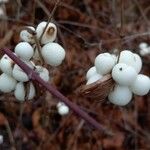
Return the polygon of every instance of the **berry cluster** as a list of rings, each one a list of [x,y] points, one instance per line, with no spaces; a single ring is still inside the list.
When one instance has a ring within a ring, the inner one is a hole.
[[[55,41],[57,33],[57,28],[55,24],[53,23],[52,23],[43,22],[39,23],[36,29],[34,27],[30,26],[27,27],[20,32],[20,36],[21,42],[18,43],[14,49],[14,54],[18,57],[27,65],[31,68],[35,70],[40,77],[46,82],[48,82],[50,78],[49,71],[49,70],[42,65],[44,63],[45,66],[50,65],[54,67],[58,66],[61,64],[65,57],[65,51],[63,47],[54,41]],[[30,100],[34,98],[36,94],[35,86],[34,86],[33,82],[29,81],[29,79],[27,75],[18,65],[14,63],[12,59],[10,58],[5,54],[1,59],[0,62],[0,68],[3,73],[0,76],[0,91],[7,93],[14,91],[14,95],[17,100],[20,101]],[[62,112],[62,116],[63,115],[68,113],[68,107],[66,112],[65,114],[64,112],[64,105],[66,110],[66,108],[65,104],[61,104],[61,106],[58,102],[59,105],[58,110],[58,112]],[[43,63],[39,63],[42,61],[43,59]],[[36,62],[39,65],[35,65]]]
[[[142,61],[139,55],[127,50],[125,50],[121,52],[119,56],[112,55],[108,53],[99,54],[96,58],[95,61],[95,66],[89,69],[86,75],[87,83],[87,85],[97,81],[101,79],[104,75],[111,73],[112,77],[116,84],[110,92],[108,96],[109,101],[116,105],[122,106],[126,105],[131,101],[132,97],[132,93],[141,96],[145,95],[149,92],[150,88],[150,79],[148,76],[138,73],[141,71],[142,65]]]
[[[139,51],[141,56],[143,56],[150,55],[150,47],[147,43],[143,42],[139,44],[140,51]]]

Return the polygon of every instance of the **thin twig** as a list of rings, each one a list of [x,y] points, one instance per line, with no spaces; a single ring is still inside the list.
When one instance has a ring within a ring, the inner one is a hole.
[[[72,110],[78,115],[82,118],[87,122],[97,129],[104,132],[105,134],[112,135],[112,132],[111,132],[91,117],[85,112],[81,109],[80,108],[79,106],[72,102],[66,97],[62,94],[54,87],[47,82],[46,82],[42,79],[41,79],[37,73],[23,62],[8,49],[2,49],[2,51],[8,55],[16,64],[20,66],[23,71],[28,75],[29,79],[37,82],[43,86],[45,88],[52,94],[58,98],[59,100],[63,102]]]
[[[17,5],[17,10],[16,19],[19,20],[20,16],[20,12],[22,5],[21,0],[16,0],[18,7]]]
[[[5,123],[6,130],[7,130],[10,141],[12,148],[12,150],[16,150],[15,146],[15,142],[13,136],[10,126],[8,120],[6,120]]]
[[[7,30],[7,33],[4,37],[0,42],[0,48],[4,47],[7,43],[8,42],[9,42],[13,35],[14,31],[13,30],[9,30],[8,32]]]

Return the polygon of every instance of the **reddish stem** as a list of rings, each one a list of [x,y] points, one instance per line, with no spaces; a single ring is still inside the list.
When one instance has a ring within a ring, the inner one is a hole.
[[[44,87],[51,93],[55,96],[61,101],[63,102],[78,115],[94,127],[99,130],[110,135],[112,134],[109,132],[108,131],[105,127],[100,124],[95,120],[91,117],[85,112],[81,109],[75,104],[71,102],[68,98],[63,95],[56,89],[47,82],[46,82],[42,79],[40,78],[38,74],[24,63],[8,49],[2,49],[2,51],[8,55],[15,63],[21,67],[23,71],[27,74],[30,80],[34,80],[36,81]]]

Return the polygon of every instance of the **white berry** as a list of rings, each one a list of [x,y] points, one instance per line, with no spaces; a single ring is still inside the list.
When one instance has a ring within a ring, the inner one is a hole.
[[[92,76],[95,74],[97,74],[96,69],[96,67],[94,66],[92,67],[87,71],[86,78],[87,80]]]
[[[17,83],[14,93],[16,99],[20,101],[24,101],[26,97],[27,101],[28,100],[34,99],[33,98],[35,95],[35,88],[32,82],[29,83],[29,86],[26,87],[30,89],[26,89],[25,85],[24,84],[26,83],[20,82],[18,83]],[[29,90],[29,92],[26,91]],[[29,95],[26,95],[27,94]]]
[[[42,44],[46,44],[50,42],[53,42],[56,38],[57,33],[57,29],[55,24],[50,22],[47,27],[43,35],[44,28],[46,27],[47,22],[42,22],[37,26],[36,30],[37,34],[37,36],[39,39],[42,34],[43,34],[41,41]]]
[[[14,90],[17,83],[17,81],[15,79],[8,75],[4,73],[0,75],[0,91],[5,92],[3,93],[8,93]]]
[[[31,43],[31,44],[35,43],[34,39],[32,34],[27,31],[27,29],[25,29],[20,32],[20,37],[22,41]],[[27,26],[27,28],[32,29],[30,30],[35,31],[35,28],[31,26]]]
[[[12,72],[12,76],[18,81],[23,82],[27,82],[29,79],[26,73],[16,64],[15,64]],[[25,62],[27,66],[28,65],[32,70],[34,67],[34,66],[33,62]]]
[[[69,109],[68,106],[66,106],[63,102],[59,102],[57,105],[58,113],[62,116],[67,115],[69,113]]]
[[[142,67],[142,60],[140,56],[139,55],[134,53],[133,55],[134,57],[134,63],[130,65],[136,70],[137,74],[138,73],[141,71]]]
[[[142,61],[139,55],[131,52],[132,51],[125,50],[121,52],[119,58],[119,63],[123,63],[127,65],[132,66],[136,71],[138,74],[141,70],[142,66]]]
[[[112,72],[112,78],[120,85],[126,86],[131,85],[136,78],[137,77],[137,73],[134,68],[125,64],[121,63],[117,64],[116,64],[113,69]]]
[[[140,50],[140,55],[142,56],[149,55],[150,53],[150,47],[146,47],[148,48],[144,48]]]
[[[139,48],[142,49],[144,49],[148,47],[148,44],[144,42],[143,42],[139,44]]]
[[[15,50],[15,52],[17,55],[18,56],[22,59],[28,61],[31,59],[34,53],[34,51],[32,47],[29,43],[25,42],[20,42],[20,43],[16,45]]]
[[[49,43],[43,46],[42,49],[42,55],[46,63],[52,66],[57,66],[61,64],[65,57],[65,51],[62,46],[61,46],[57,43],[52,42],[54,43]]]
[[[110,92],[108,98],[110,102],[116,105],[123,106],[127,105],[131,100],[132,98],[132,93],[129,89],[129,88],[125,86],[115,85],[114,89],[112,89],[114,90]]]
[[[35,70],[44,81],[48,82],[49,80],[49,71],[45,68],[41,66],[37,66],[35,67],[36,69]]]
[[[0,144],[2,144],[4,140],[3,137],[3,135],[0,135]]]
[[[134,61],[133,53],[132,52],[128,50],[125,50],[121,52],[119,58],[119,63],[124,63],[128,65],[132,64]]]
[[[12,74],[12,71],[13,67],[12,69],[13,64],[13,60],[10,58],[5,54],[1,59],[0,62],[0,68],[2,71],[2,72],[7,74],[10,75]]]
[[[111,72],[112,69],[115,64],[115,60],[114,59],[111,55],[112,54],[106,53],[102,53],[104,54],[100,54],[96,57],[95,61],[95,65],[96,69],[99,74],[105,75]]]
[[[86,84],[89,85],[87,84],[91,84],[99,80],[103,77],[102,75],[95,73],[97,74],[95,74],[89,78]]]
[[[130,88],[134,94],[141,96],[145,95],[149,92],[150,88],[150,78],[148,76],[141,74],[139,74],[136,79],[133,83]]]

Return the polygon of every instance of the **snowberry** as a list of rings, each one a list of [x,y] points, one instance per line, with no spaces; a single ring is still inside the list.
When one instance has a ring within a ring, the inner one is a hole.
[[[140,56],[139,55],[134,53],[133,55],[134,57],[134,63],[131,64],[131,65],[136,71],[138,74],[141,70],[142,66],[142,60]]]
[[[29,79],[26,73],[16,64],[15,64],[12,72],[12,76],[18,81],[23,82],[27,82]],[[34,67],[34,66],[33,62],[25,62],[32,70]]]
[[[34,53],[34,51],[32,47],[29,43],[25,42],[20,42],[20,43],[16,45],[15,50],[15,52],[17,55],[18,56],[22,59],[28,61],[31,59]]]
[[[86,84],[89,85],[87,84],[91,84],[99,80],[103,77],[102,75],[95,73],[97,74],[95,74],[89,78]]]
[[[143,56],[150,54],[150,47],[146,47],[148,48],[144,48],[140,50],[140,55]]]
[[[148,76],[141,74],[139,74],[136,79],[133,83],[130,88],[133,93],[140,96],[146,95],[149,91],[150,89],[150,78]]]
[[[32,34],[27,31],[27,29],[25,29],[20,32],[20,37],[22,41],[28,42],[32,44],[35,43],[34,39]],[[32,29],[30,30],[35,31],[35,28],[31,26],[27,26],[27,28]]]
[[[110,73],[112,69],[115,64],[115,60],[114,59],[111,55],[112,54],[106,53],[102,53],[104,54],[100,54],[96,57],[95,62],[95,66],[98,73],[104,75]]]
[[[0,68],[2,71],[2,72],[7,74],[10,75],[12,74],[12,71],[13,67],[12,69],[13,64],[13,60],[5,54],[1,59],[0,62]]]
[[[119,56],[114,55],[116,54],[111,54],[111,55],[115,62],[116,65],[118,57]]]
[[[142,61],[139,55],[131,52],[132,51],[125,50],[121,52],[120,55],[119,59],[119,63],[123,63],[133,67],[136,71],[138,74],[141,70],[142,66]]]
[[[62,46],[61,46],[57,43],[52,42],[54,43],[49,43],[43,46],[42,49],[42,54],[43,58],[47,64],[51,65],[52,66],[57,66],[61,64],[65,57],[65,51]]]
[[[87,71],[86,78],[87,80],[92,76],[95,74],[97,74],[96,69],[96,67],[94,66],[92,67]]]
[[[114,89],[110,92],[108,98],[110,102],[116,105],[123,106],[127,105],[131,100],[132,98],[132,93],[129,89],[129,88],[125,86],[115,85]]]
[[[15,79],[8,75],[4,73],[0,75],[0,91],[5,92],[3,93],[8,93],[14,90],[17,83],[17,81]]]
[[[137,73],[134,68],[125,64],[121,63],[117,64],[116,64],[113,69],[112,72],[112,78],[120,85],[126,86],[131,85],[134,80],[136,79],[137,75]]]
[[[3,137],[3,135],[0,135],[0,144],[2,144],[4,140]]]
[[[143,42],[139,44],[139,48],[142,49],[144,49],[148,47],[148,44],[144,42]]]
[[[53,23],[49,23],[42,37],[41,42],[42,44],[46,44],[50,42],[52,42],[56,39],[57,31],[56,25]],[[40,37],[42,34],[46,26],[47,22],[42,22],[37,26],[36,30],[38,39],[39,37],[40,39]]]
[[[68,106],[66,106],[63,102],[59,102],[57,105],[58,113],[62,116],[67,115],[69,113],[69,109]]]
[[[119,58],[119,63],[124,63],[128,65],[132,64],[134,61],[133,57],[133,53],[132,52],[128,50],[125,50],[121,52]]]
[[[35,67],[36,69],[35,70],[44,81],[48,82],[49,80],[49,71],[45,68],[41,66],[37,66]]]
[[[35,95],[35,88],[32,82],[29,83],[29,87],[28,85],[26,88],[24,84],[26,83],[21,82],[17,83],[14,93],[16,99],[20,101],[24,101],[26,97],[27,101],[28,100],[34,99],[33,98]],[[26,91],[30,90],[29,91],[29,92]],[[28,88],[30,89],[25,89]],[[29,95],[26,95],[27,94]]]

